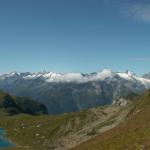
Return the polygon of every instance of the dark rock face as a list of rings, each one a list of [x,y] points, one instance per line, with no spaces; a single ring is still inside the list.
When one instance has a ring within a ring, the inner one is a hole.
[[[11,115],[19,114],[20,113],[24,113],[33,115],[37,115],[48,114],[46,107],[44,105],[32,100],[28,98],[22,97],[15,97],[11,96],[8,94],[1,91],[0,92],[0,110],[2,110],[10,114]]]
[[[150,72],[144,75],[143,74],[143,78],[148,79],[150,79]]]

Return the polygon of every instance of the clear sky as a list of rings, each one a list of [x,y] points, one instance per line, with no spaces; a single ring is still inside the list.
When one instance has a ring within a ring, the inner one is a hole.
[[[98,71],[106,67],[116,71],[124,71],[127,69],[135,71],[138,74],[142,74],[150,71],[150,0],[1,0],[0,3],[0,72],[19,71],[30,71],[35,72],[45,70],[60,72],[89,72]]]

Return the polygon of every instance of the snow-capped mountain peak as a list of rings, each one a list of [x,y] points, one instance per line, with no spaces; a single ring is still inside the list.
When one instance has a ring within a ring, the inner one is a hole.
[[[127,76],[135,76],[136,74],[132,71],[126,70],[125,73],[129,75]]]
[[[27,72],[21,73],[17,72],[13,72],[6,74],[0,75],[0,89],[8,92],[14,95],[23,96],[28,96],[32,98],[40,101],[45,104],[51,113],[55,113],[57,112],[53,107],[58,106],[58,111],[59,109],[58,113],[63,112],[74,111],[100,105],[109,104],[119,96],[123,96],[134,93],[139,94],[146,90],[146,89],[150,88],[150,79],[143,78],[136,75],[132,71],[120,72],[114,72],[109,69],[104,69],[101,71],[87,74],[79,73],[58,73],[49,71],[49,72],[45,71],[43,72],[33,73]],[[63,101],[66,107],[62,106]],[[55,110],[55,112],[52,111]]]
[[[110,69],[103,69],[102,71],[94,73],[89,74],[75,73],[58,73],[49,71],[45,71],[36,73],[24,72],[23,73],[17,72],[16,71],[6,74],[0,75],[0,79],[3,80],[1,79],[11,78],[17,80],[17,79],[32,80],[39,78],[40,78],[46,81],[47,82],[70,82],[83,83],[88,82],[101,80],[105,80],[109,78],[110,80],[114,78],[116,77],[114,76],[118,76],[121,78],[125,80],[132,80],[132,81],[136,80],[139,82],[141,82],[147,85],[147,82],[149,86],[150,80],[150,79],[146,79],[141,77],[139,77],[134,73],[128,70],[124,72],[114,72]]]

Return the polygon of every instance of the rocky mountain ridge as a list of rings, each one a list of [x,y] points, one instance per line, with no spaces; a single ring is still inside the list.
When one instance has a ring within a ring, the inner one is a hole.
[[[123,97],[127,95],[136,94],[142,94],[145,90],[150,88],[150,79],[138,76],[134,73],[129,71],[123,72],[114,72],[109,69],[104,69],[103,71],[86,74],[80,73],[68,73],[62,74],[64,73],[45,72],[33,73],[28,72],[24,73],[13,72],[6,74],[0,74],[0,89],[14,95],[20,96],[24,96],[32,98],[46,105],[48,110],[50,114],[58,114],[66,112],[73,112],[97,106],[111,104],[119,97]]]

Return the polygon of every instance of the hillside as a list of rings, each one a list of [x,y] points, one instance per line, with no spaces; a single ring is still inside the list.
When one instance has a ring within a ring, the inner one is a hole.
[[[150,90],[140,96],[136,96],[132,95],[125,98],[132,102],[124,106],[111,105],[89,109],[80,112],[61,114],[63,115],[50,116],[43,116],[19,115],[11,116],[0,114],[1,121],[0,122],[0,127],[4,127],[7,131],[7,135],[17,146],[9,149],[12,150],[65,150],[69,149],[74,150],[121,150],[125,149],[132,150],[137,150],[150,149],[150,142],[149,144],[150,134]]]
[[[145,94],[137,98],[137,100],[133,105],[131,110],[126,120],[118,126],[104,133],[100,134],[91,140],[87,141],[88,142],[83,143],[75,148],[71,149],[74,150],[121,150],[125,149],[130,150],[146,150],[150,149],[150,90],[146,92],[145,93]]]
[[[46,115],[44,116],[18,115],[12,116],[5,116],[0,114],[0,127],[5,128],[7,132],[7,136],[16,144],[16,148],[10,148],[10,150],[65,150],[76,146],[76,145],[94,137],[100,133],[108,130],[119,124],[125,117],[127,114],[127,110],[118,106],[107,106],[103,107],[100,107],[82,111],[81,112],[64,114],[61,115],[51,116]]]
[[[14,115],[22,113],[34,115],[39,115],[46,114],[48,113],[46,107],[44,105],[32,100],[32,99],[24,97],[20,97],[12,96],[7,93],[0,91],[0,109],[1,113],[6,113],[10,115]]]

